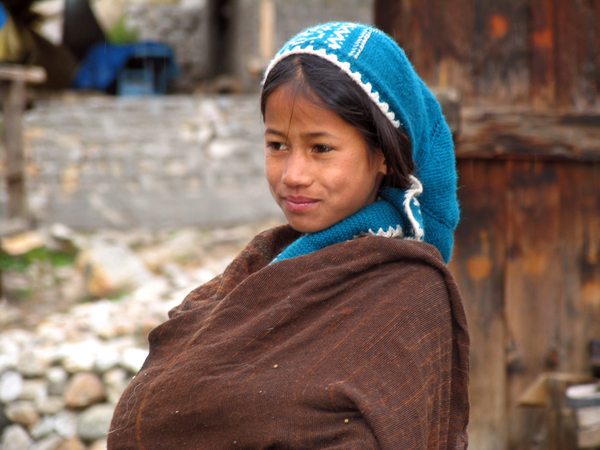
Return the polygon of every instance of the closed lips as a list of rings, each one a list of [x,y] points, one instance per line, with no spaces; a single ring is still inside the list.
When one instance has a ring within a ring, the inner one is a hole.
[[[319,201],[316,199],[306,197],[294,196],[287,196],[283,197],[286,203],[291,210],[302,210],[311,207]]]

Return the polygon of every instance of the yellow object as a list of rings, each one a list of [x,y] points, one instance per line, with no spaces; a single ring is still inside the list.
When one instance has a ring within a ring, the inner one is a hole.
[[[29,53],[33,47],[33,41],[29,31],[15,23],[12,17],[9,14],[6,21],[0,30],[0,62],[21,62]]]

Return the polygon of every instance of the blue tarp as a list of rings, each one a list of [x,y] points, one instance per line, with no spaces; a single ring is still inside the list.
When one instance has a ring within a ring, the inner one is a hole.
[[[125,66],[130,57],[143,58],[160,58],[165,60],[167,78],[171,79],[179,76],[179,70],[173,52],[170,47],[164,44],[149,42],[142,42],[133,44],[119,45],[103,43],[93,45],[80,65],[71,87],[78,89],[93,89],[106,90],[117,78],[120,72]]]
[[[8,16],[7,12],[2,3],[0,3],[0,29],[3,27],[6,22],[8,18]]]

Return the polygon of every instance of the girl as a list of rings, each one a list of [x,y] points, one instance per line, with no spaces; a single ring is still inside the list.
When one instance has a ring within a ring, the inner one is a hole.
[[[468,397],[468,334],[460,295],[445,263],[450,259],[458,213],[452,137],[436,100],[414,71],[402,50],[387,35],[372,27],[350,23],[327,23],[301,32],[281,49],[266,71],[260,103],[265,124],[265,168],[271,192],[290,224],[261,233],[240,253],[223,274],[189,294],[180,306],[170,312],[170,319],[150,333],[150,355],[122,397],[113,417],[108,449],[463,449],[467,447]]]

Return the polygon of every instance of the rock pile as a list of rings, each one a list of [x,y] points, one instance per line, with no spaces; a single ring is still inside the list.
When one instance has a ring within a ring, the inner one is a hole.
[[[80,248],[76,270],[81,271],[86,289],[81,291],[83,301],[62,313],[53,313],[46,316],[31,330],[5,324],[0,336],[0,450],[98,450],[106,448],[106,439],[113,410],[120,396],[147,356],[147,333],[166,319],[168,310],[177,305],[190,290],[221,272],[231,259],[256,232],[273,224],[264,224],[205,232],[189,230],[167,233],[130,232],[126,233],[107,232],[86,236],[71,236],[71,240]],[[4,308],[0,308],[0,316],[13,307],[4,302]],[[121,273],[113,270],[115,266],[122,267]],[[101,297],[117,294],[118,298]]]

